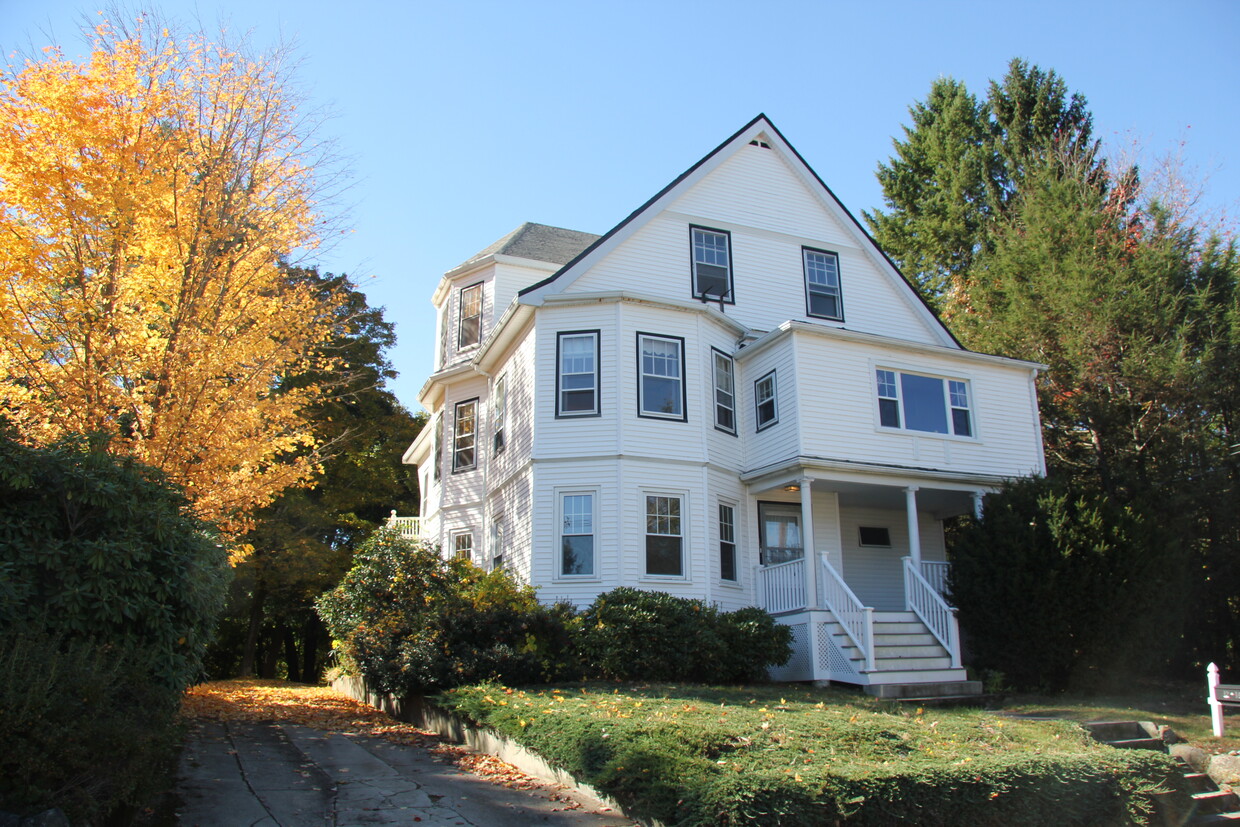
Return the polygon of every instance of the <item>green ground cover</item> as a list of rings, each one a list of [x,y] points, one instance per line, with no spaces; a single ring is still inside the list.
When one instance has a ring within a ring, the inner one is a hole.
[[[1094,825],[1140,823],[1151,810],[1152,794],[1171,789],[1179,780],[1167,756],[1152,752],[1115,750],[1093,742],[1074,722],[1016,720],[988,710],[904,707],[837,690],[800,687],[710,687],[661,684],[577,684],[525,689],[488,685],[454,689],[438,697],[442,705],[516,740],[577,777],[618,799],[632,815],[674,825],[916,824],[921,825]]]

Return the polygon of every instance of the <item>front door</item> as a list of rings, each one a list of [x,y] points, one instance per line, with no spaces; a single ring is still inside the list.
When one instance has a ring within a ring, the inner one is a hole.
[[[776,503],[759,503],[760,562],[764,565],[769,566],[804,558],[804,549],[800,524],[801,510],[799,505]]]

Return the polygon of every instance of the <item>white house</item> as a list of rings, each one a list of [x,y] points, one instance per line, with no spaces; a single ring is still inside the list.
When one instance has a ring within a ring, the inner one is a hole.
[[[771,121],[760,114],[602,237],[528,223],[444,275],[432,297],[439,319],[437,366],[419,395],[433,419],[403,457],[418,466],[423,500],[418,531],[450,553],[466,554],[485,567],[502,566],[540,589],[541,598],[586,604],[600,593],[624,584],[707,600],[727,610],[761,605],[794,629],[794,658],[773,675],[781,680],[829,680],[862,685],[875,694],[967,692],[954,615],[941,595],[946,573],[943,520],[979,508],[982,495],[1009,479],[1045,471],[1033,380],[1040,365],[965,351]]]

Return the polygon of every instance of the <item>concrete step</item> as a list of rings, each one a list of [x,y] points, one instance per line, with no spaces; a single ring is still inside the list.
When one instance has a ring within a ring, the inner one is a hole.
[[[935,670],[951,668],[951,659],[945,656],[931,657],[883,657],[875,655],[875,668],[878,672],[922,669],[930,669]]]
[[[1193,827],[1207,827],[1210,825],[1240,825],[1240,812],[1228,812],[1216,814],[1198,814],[1189,824]]]
[[[1124,739],[1104,742],[1113,747],[1119,749],[1142,749],[1155,751],[1159,751],[1164,753],[1168,752],[1166,744],[1159,738],[1137,738],[1133,739]]]
[[[876,697],[910,702],[923,701],[929,703],[940,703],[947,700],[958,700],[964,702],[978,698],[982,693],[982,685],[980,681],[959,680],[924,683],[897,683],[873,684],[866,687],[864,691]]]
[[[1213,815],[1223,814],[1240,808],[1240,797],[1227,789],[1194,793],[1192,797],[1197,812],[1202,814]]]
[[[957,669],[945,668],[943,669],[909,669],[868,672],[863,675],[868,685],[891,684],[920,684],[925,685],[944,682],[953,683],[964,682],[968,680],[966,670],[962,668]]]
[[[1184,772],[1183,776],[1187,783],[1188,787],[1191,792],[1200,792],[1213,791],[1218,789],[1217,785],[1209,775],[1205,773],[1189,772]]]
[[[1157,728],[1151,722],[1130,721],[1096,721],[1086,722],[1081,725],[1097,740],[1107,743],[1115,741],[1152,738],[1156,738],[1159,734]]]

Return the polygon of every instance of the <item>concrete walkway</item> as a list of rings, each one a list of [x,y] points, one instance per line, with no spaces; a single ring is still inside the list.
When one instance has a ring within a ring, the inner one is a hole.
[[[374,737],[326,732],[291,724],[205,721],[195,724],[182,756],[178,777],[179,823],[188,827],[341,827],[352,825],[452,825],[456,827],[495,827],[501,825],[597,825],[629,827],[634,823],[571,791],[547,786],[532,790],[512,790],[461,771],[446,761],[437,760],[424,748],[397,745]]]

